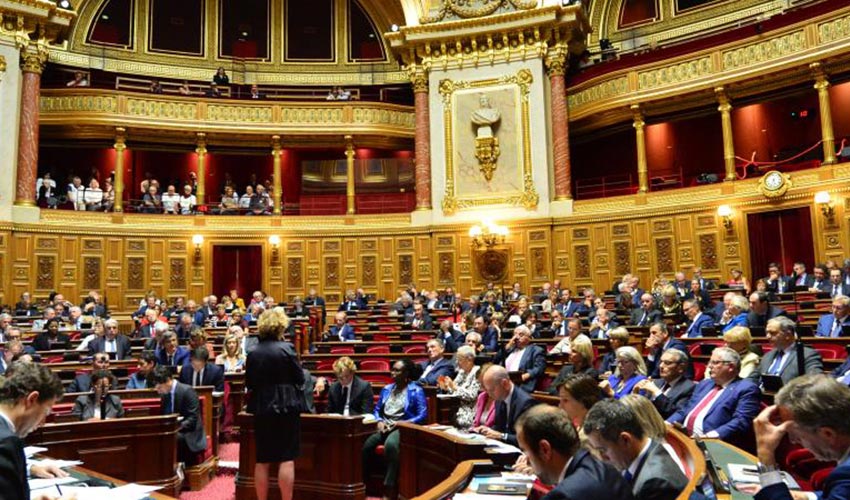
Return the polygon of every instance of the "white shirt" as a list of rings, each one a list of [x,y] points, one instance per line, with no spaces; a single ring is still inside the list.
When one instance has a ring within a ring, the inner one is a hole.
[[[249,208],[250,203],[251,199],[251,196],[246,193],[239,198],[239,207],[242,208]]]
[[[693,429],[694,433],[698,435],[704,435],[707,437],[718,437],[718,435],[715,431],[705,432],[703,428],[703,424],[704,420],[711,409],[721,398],[729,384],[729,381],[725,384],[723,384],[721,389],[709,403],[702,410],[697,416],[694,422]],[[685,422],[688,418],[688,415],[685,416]]]
[[[75,350],[78,351],[84,351],[88,350],[88,346],[91,341],[95,340],[96,336],[95,334],[89,334],[84,338],[80,344]]]
[[[197,204],[195,195],[190,195],[188,196],[181,196],[179,200],[180,212],[182,214],[189,214],[193,206]]]
[[[176,193],[170,194],[167,192],[161,196],[161,200],[165,213],[176,213],[177,206],[181,201],[181,197]]]
[[[507,358],[505,362],[505,368],[509,371],[518,371],[519,367],[525,348],[520,349],[515,349]]]
[[[634,481],[635,475],[636,477],[637,470],[643,458],[648,452],[652,444],[651,439],[647,439],[647,442],[638,455],[631,463],[627,471],[631,476]]]

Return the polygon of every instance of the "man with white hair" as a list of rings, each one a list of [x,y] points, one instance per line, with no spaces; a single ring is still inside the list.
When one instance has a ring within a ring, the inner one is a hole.
[[[725,332],[737,326],[745,327],[749,327],[748,317],[750,304],[748,298],[737,294],[732,297],[731,302],[726,312],[724,312],[724,318],[728,318],[722,331]]]
[[[12,320],[12,316],[6,313],[2,313],[0,316],[0,342],[6,342],[6,333],[11,326]]]
[[[531,344],[532,335],[527,325],[519,325],[514,329],[512,338],[496,356],[495,362],[503,366],[510,372],[521,372],[522,389],[529,393],[533,392],[537,382],[545,374],[546,362],[546,353],[542,347]]]
[[[822,355],[817,351],[807,346],[798,346],[794,321],[786,317],[777,317],[768,321],[765,331],[768,340],[772,347],[771,351],[765,354],[762,358],[757,369],[752,372],[748,378],[758,385],[763,375],[780,376],[784,385],[800,375],[816,373],[822,373],[823,369]]]
[[[68,328],[74,330],[78,330],[82,329],[82,311],[80,307],[76,306],[72,306],[69,311],[69,317],[67,322]]]
[[[131,357],[131,343],[128,337],[120,333],[118,329],[118,322],[112,318],[104,322],[104,335],[95,339],[89,343],[88,348],[89,354],[93,355],[97,353],[104,352],[114,356],[114,359],[119,360],[127,359]]]

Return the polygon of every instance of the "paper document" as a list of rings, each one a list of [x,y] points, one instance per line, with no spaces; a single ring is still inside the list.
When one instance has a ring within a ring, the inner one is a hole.
[[[28,460],[28,464],[32,465],[35,464],[43,466],[54,466],[60,468],[74,467],[75,466],[83,465],[83,462],[78,460],[70,460],[48,459],[43,459],[41,460],[35,459]]]
[[[758,471],[755,464],[730,464],[727,464],[730,480],[734,483],[759,483],[760,479]],[[781,474],[784,482],[788,485],[789,489],[802,489],[796,481],[791,475],[783,471]]]
[[[162,488],[158,486],[142,485],[134,483],[130,483],[125,485],[112,489],[110,493],[110,499],[115,500],[133,500],[142,499],[148,496],[149,494]]]
[[[46,488],[51,487],[55,487],[55,485],[59,485],[72,483],[80,481],[78,479],[70,476],[62,478],[39,478],[29,479],[28,483],[29,483],[30,490],[34,490]]]
[[[111,489],[107,487],[91,487],[69,486],[65,486],[60,488],[63,496],[75,496],[77,500],[111,500],[110,493]],[[31,492],[31,500],[37,500],[43,496],[54,497],[59,497],[59,491],[55,487],[47,490],[37,490]]]
[[[28,446],[24,448],[24,450],[25,456],[28,458],[38,453],[42,453],[47,451],[47,448],[35,446]]]

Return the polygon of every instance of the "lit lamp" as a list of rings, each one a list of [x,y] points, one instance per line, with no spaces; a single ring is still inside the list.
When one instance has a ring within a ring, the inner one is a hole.
[[[201,261],[201,247],[204,241],[204,237],[201,235],[193,235],[192,240],[194,247],[194,259],[197,264]]]
[[[724,227],[729,231],[732,227],[732,208],[728,205],[720,205],[717,210],[717,214],[721,217]]]
[[[280,237],[277,235],[271,235],[268,239],[270,245],[272,249],[272,262],[277,262],[279,259],[279,253]]]
[[[490,249],[498,244],[503,244],[508,234],[508,227],[498,225],[490,221],[483,221],[482,226],[476,225],[472,226],[469,231],[472,247],[476,249],[484,247]]]
[[[825,191],[820,191],[815,194],[814,200],[816,205],[820,207],[820,209],[824,217],[828,219],[832,219],[834,215],[834,208],[832,202],[831,197],[829,193]]]

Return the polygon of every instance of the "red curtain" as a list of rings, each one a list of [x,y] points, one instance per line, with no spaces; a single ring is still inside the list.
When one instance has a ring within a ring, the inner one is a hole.
[[[814,264],[814,247],[813,243],[811,213],[807,206],[795,209],[749,214],[747,219],[751,261],[752,277],[753,281],[767,275],[767,270],[769,262],[778,262],[786,274],[791,272],[793,262],[800,261],[805,262],[809,270]]]
[[[262,289],[262,246],[241,246],[215,245],[213,249],[213,288],[212,293],[218,296],[228,294],[230,289],[237,289],[240,297],[249,298],[254,291]]]

